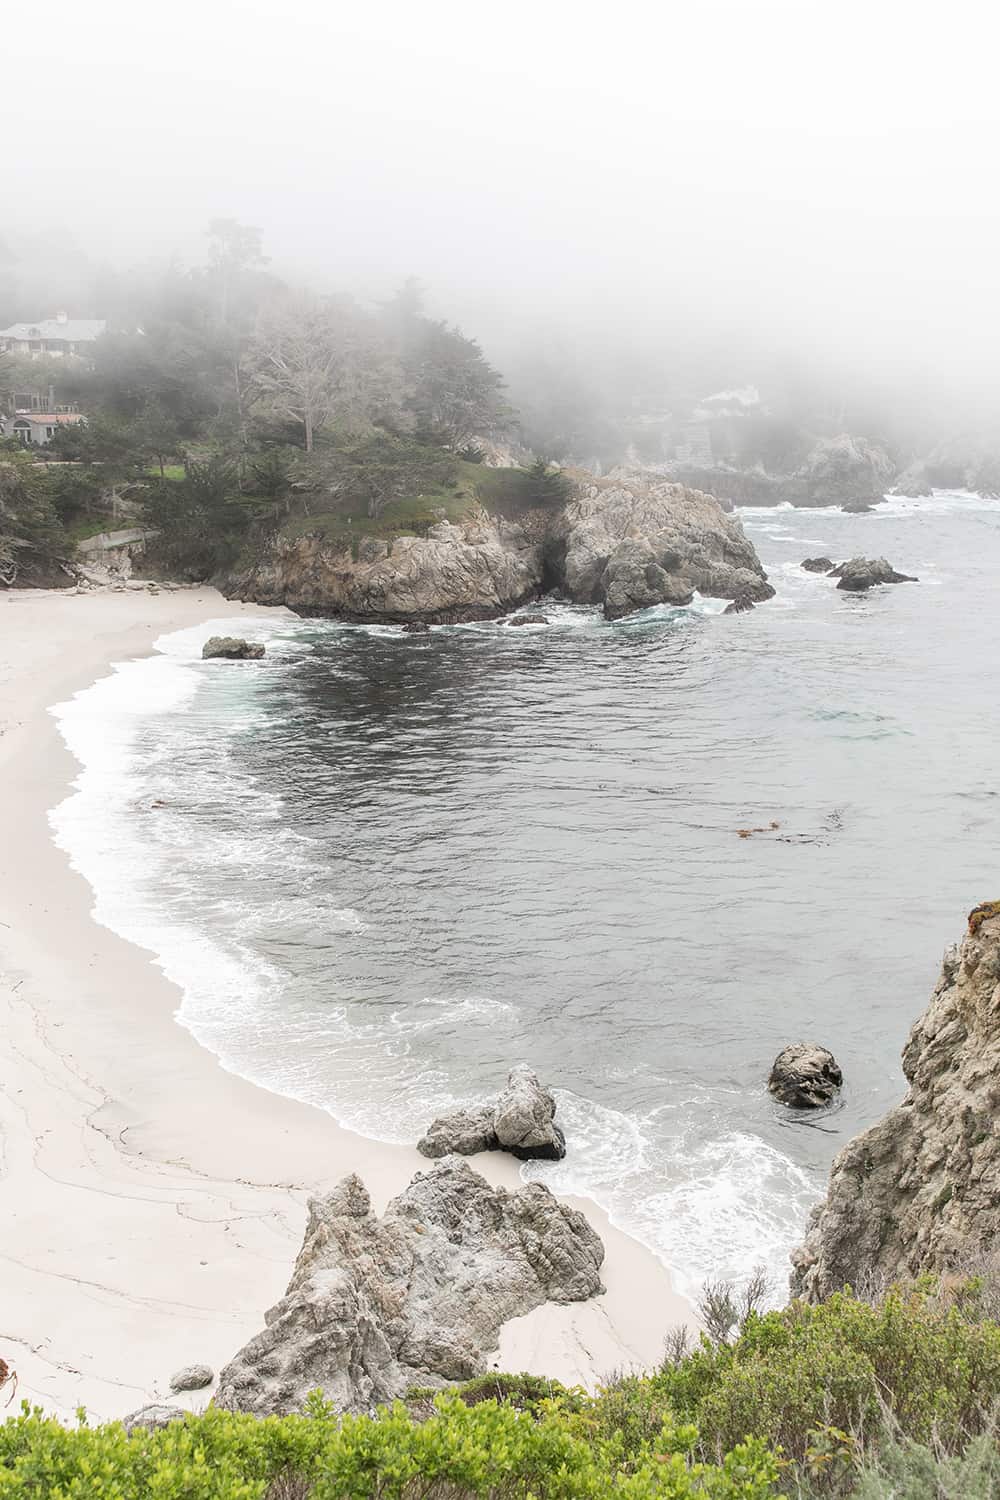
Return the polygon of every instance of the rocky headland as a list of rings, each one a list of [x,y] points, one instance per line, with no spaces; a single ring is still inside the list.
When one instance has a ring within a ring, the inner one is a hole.
[[[863,438],[846,433],[817,440],[801,464],[787,472],[775,472],[757,464],[746,468],[724,463],[699,467],[679,463],[670,465],[671,475],[682,483],[707,490],[728,504],[773,505],[788,503],[802,507],[840,506],[851,510],[866,509],[882,501],[896,479],[896,466],[884,448]]]
[[[875,1292],[894,1280],[930,1271],[970,1270],[993,1250],[1000,1220],[1000,1131],[997,1124],[1000,1102],[1000,902],[988,902],[972,911],[962,944],[948,948],[931,1004],[913,1027],[901,1057],[909,1089],[902,1103],[848,1144],[834,1159],[826,1198],[813,1212],[803,1244],[793,1254],[792,1293],[817,1302],[846,1285]]]
[[[287,605],[298,613],[395,624],[443,624],[500,617],[548,591],[557,591],[574,602],[601,606],[610,620],[656,604],[688,605],[696,592],[723,599],[760,601],[774,594],[761,564],[738,519],[728,514],[713,496],[634,470],[617,470],[604,480],[582,472],[573,473],[570,499],[556,507],[527,506],[517,514],[495,515],[477,506],[457,520],[440,520],[421,535],[346,537],[317,530],[277,531],[253,545],[220,584],[226,594],[247,602]]]
[[[286,1294],[265,1316],[266,1325],[221,1372],[216,1404],[261,1415],[299,1410],[309,1392],[319,1387],[338,1411],[361,1412],[403,1396],[413,1385],[439,1387],[483,1373],[497,1347],[502,1324],[547,1302],[580,1302],[604,1290],[599,1274],[605,1248],[582,1214],[561,1204],[546,1187],[535,1182],[512,1192],[496,1188],[452,1155],[420,1175],[390,1203],[380,1220],[372,1211],[368,1193],[357,1175],[345,1178],[329,1195],[311,1200],[307,1231]]]

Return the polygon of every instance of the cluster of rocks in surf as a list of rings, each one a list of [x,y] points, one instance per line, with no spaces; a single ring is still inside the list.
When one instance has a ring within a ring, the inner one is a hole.
[[[919,580],[912,576],[897,572],[885,558],[872,558],[856,557],[837,565],[828,557],[805,558],[800,565],[806,571],[825,574],[839,580],[837,586],[840,590],[852,592],[866,592],[873,587]]]
[[[556,1105],[552,1094],[541,1083],[536,1073],[524,1064],[510,1070],[506,1087],[495,1101],[455,1111],[434,1121],[418,1143],[417,1149],[425,1156],[433,1159],[452,1154],[467,1156],[486,1151],[504,1151],[521,1159],[560,1160],[566,1155],[565,1136],[554,1120]]]
[[[570,1304],[601,1293],[602,1242],[581,1213],[562,1205],[543,1184],[533,1183],[512,1192],[492,1186],[454,1155],[421,1174],[377,1218],[363,1183],[352,1174],[329,1194],[311,1200],[305,1239],[284,1297],[265,1314],[265,1326],[221,1372],[216,1405],[262,1415],[299,1410],[310,1391],[319,1388],[338,1411],[363,1412],[402,1397],[414,1385],[441,1387],[485,1372],[504,1323],[550,1301]]]

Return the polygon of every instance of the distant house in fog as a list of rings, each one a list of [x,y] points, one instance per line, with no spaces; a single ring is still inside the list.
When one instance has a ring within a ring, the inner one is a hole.
[[[57,430],[63,426],[77,424],[84,421],[83,414],[76,412],[19,411],[2,422],[3,435],[15,438],[25,447],[44,446],[51,442]]]
[[[89,352],[89,347],[106,331],[106,319],[71,319],[65,312],[59,311],[54,318],[44,319],[36,323],[18,323],[0,330],[0,352],[22,355],[30,358],[80,356]]]

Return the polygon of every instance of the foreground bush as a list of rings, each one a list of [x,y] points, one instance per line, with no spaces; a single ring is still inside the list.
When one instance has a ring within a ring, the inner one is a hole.
[[[374,1418],[336,1418],[316,1400],[309,1415],[262,1419],[210,1410],[155,1433],[126,1433],[120,1424],[71,1430],[28,1409],[0,1429],[0,1496],[52,1500],[326,1500],[524,1500],[599,1500],[612,1495],[634,1500],[771,1500],[779,1465],[760,1442],[741,1443],[717,1466],[692,1462],[689,1455],[697,1435],[693,1429],[663,1428],[654,1442],[634,1445],[575,1432],[555,1401],[537,1417],[488,1400],[470,1407],[454,1396],[443,1396],[427,1421],[416,1421],[401,1405]]]

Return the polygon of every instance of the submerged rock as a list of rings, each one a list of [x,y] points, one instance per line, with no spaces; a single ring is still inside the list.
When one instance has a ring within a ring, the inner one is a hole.
[[[526,614],[508,618],[506,622],[507,626],[544,625],[549,625],[550,621],[548,617],[542,614]]]
[[[816,1108],[830,1103],[843,1084],[842,1072],[833,1055],[829,1050],[815,1043],[797,1043],[786,1047],[775,1060],[768,1081],[769,1091],[787,1105],[797,1108]]]
[[[344,1179],[329,1195],[311,1200],[305,1239],[285,1296],[265,1315],[266,1327],[222,1370],[216,1405],[263,1415],[298,1410],[309,1392],[319,1387],[338,1411],[361,1412],[403,1396],[415,1384],[439,1387],[483,1373],[498,1344],[500,1326],[549,1300],[561,1303],[582,1301],[604,1290],[599,1277],[604,1247],[582,1214],[563,1205],[542,1184],[532,1183],[512,1193],[492,1187],[460,1159],[449,1156],[428,1173],[419,1174],[378,1219],[371,1211],[369,1195],[356,1175]]]
[[[994,1251],[1000,1229],[1000,1132],[997,1112],[1000,1094],[1000,900],[973,909],[963,942],[946,950],[938,983],[928,1008],[915,1024],[901,1056],[909,1089],[905,1099],[874,1126],[855,1137],[834,1159],[826,1199],[813,1211],[803,1245],[793,1253],[792,1293],[818,1301],[845,1286],[877,1290],[895,1280],[931,1271],[974,1269],[977,1260]]]
[[[907,581],[918,581],[916,578],[896,572],[884,557],[873,559],[856,557],[830,570],[831,574],[839,579],[838,589],[856,592],[863,592],[875,586],[885,584],[895,584]]]
[[[744,594],[739,596],[728,604],[722,614],[736,614],[750,611],[755,608],[755,603],[749,596]]]
[[[429,624],[423,621],[408,621],[402,625],[403,632],[408,634],[429,633],[431,628]]]
[[[808,558],[802,561],[801,566],[806,571],[817,573],[828,573],[832,571],[835,565],[832,559],[825,557],[816,557],[814,558]]]
[[[202,659],[217,659],[236,660],[259,659],[265,655],[265,648],[263,644],[249,642],[243,638],[231,637],[213,636],[204,643],[202,650]]]
[[[170,1378],[169,1387],[171,1391],[176,1393],[199,1390],[211,1385],[215,1377],[213,1369],[206,1365],[202,1364],[182,1368],[174,1373]]]

